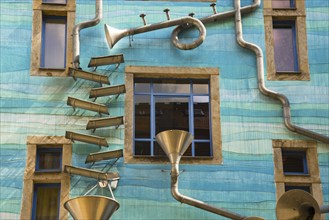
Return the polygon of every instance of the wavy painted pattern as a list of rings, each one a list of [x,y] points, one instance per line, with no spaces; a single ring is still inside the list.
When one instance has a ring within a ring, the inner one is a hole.
[[[223,165],[181,165],[180,188],[181,193],[242,215],[261,216],[267,219],[275,219],[276,192],[274,182],[274,167],[272,151],[272,139],[306,139],[299,135],[291,133],[283,126],[282,111],[280,103],[260,94],[258,90],[255,59],[254,54],[236,45],[233,17],[207,26],[207,38],[201,46],[192,51],[180,51],[174,48],[169,39],[173,28],[164,29],[135,36],[130,43],[128,37],[123,39],[112,49],[108,48],[102,27],[105,23],[120,29],[141,26],[142,22],[139,17],[139,13],[146,13],[148,23],[162,22],[166,15],[161,11],[167,7],[171,8],[171,18],[184,17],[193,10],[199,18],[213,13],[208,3],[193,2],[131,1],[117,0],[115,1],[103,1],[103,19],[99,25],[81,32],[81,66],[86,70],[90,57],[124,53],[125,64],[111,74],[104,68],[99,71],[109,75],[112,84],[124,83],[124,65],[215,67],[220,68],[221,121],[223,158]],[[0,219],[18,219],[20,213],[26,154],[26,137],[30,135],[64,135],[66,130],[85,132],[85,125],[90,118],[99,117],[94,113],[82,110],[73,111],[66,103],[67,96],[87,99],[90,88],[97,87],[96,83],[66,78],[31,77],[29,73],[30,63],[32,16],[32,0],[21,1],[1,0],[0,5],[0,115],[1,119],[0,158]],[[328,21],[329,13],[329,2],[320,0],[306,0],[309,66],[311,73],[311,81],[265,82],[270,89],[286,94],[291,103],[293,122],[300,126],[325,135],[329,135],[329,31]],[[113,219],[170,219],[174,220],[187,219],[222,219],[216,215],[178,203],[170,196],[170,166],[166,164],[125,164],[121,158],[110,170],[120,172],[121,178],[115,195],[121,206],[119,210],[114,214]],[[265,52],[264,29],[262,9],[258,9],[254,14],[243,16],[244,36],[246,40],[258,44]],[[329,205],[329,154],[328,145],[318,143],[318,155],[324,202]],[[110,149],[122,149],[124,140],[124,127],[117,129],[108,128],[96,130],[96,135],[105,136],[110,144]],[[73,144],[73,165],[91,168],[83,163],[87,154],[98,151],[98,147],[82,144]],[[77,14],[76,23],[94,18],[94,0],[77,0]],[[94,180],[73,176],[71,180],[71,197],[83,194],[95,184]],[[112,116],[124,114],[124,95],[120,95],[118,101],[109,103],[109,98],[101,98],[96,101],[108,104]],[[217,11],[225,11],[233,8],[233,0],[217,1]],[[91,167],[97,169],[102,169],[108,164],[99,162]],[[181,35],[185,38],[195,37],[194,31]],[[92,193],[108,195],[106,191],[100,189]],[[249,5],[252,0],[243,0],[242,5]]]

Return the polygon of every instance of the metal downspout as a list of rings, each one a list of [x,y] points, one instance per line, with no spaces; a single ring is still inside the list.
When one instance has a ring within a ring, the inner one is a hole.
[[[235,0],[235,9],[236,15],[235,13],[236,35],[237,41],[240,46],[252,50],[256,54],[257,62],[258,86],[261,93],[265,95],[273,98],[278,100],[282,103],[284,120],[285,125],[289,130],[314,139],[329,144],[329,137],[311,131],[297,126],[291,123],[291,119],[290,106],[289,101],[285,95],[276,92],[266,88],[264,81],[264,69],[263,56],[262,49],[258,46],[250,42],[246,42],[243,38],[242,28],[240,0]]]
[[[95,15],[94,19],[88,21],[82,22],[74,26],[73,31],[73,46],[72,50],[73,56],[73,67],[76,68],[80,68],[80,40],[79,38],[80,30],[97,25],[100,21],[102,18],[102,0],[96,0],[95,11]]]
[[[230,212],[226,210],[215,207],[203,202],[181,194],[178,190],[178,186],[179,168],[179,162],[178,162],[171,164],[171,191],[172,195],[177,201],[208,211],[234,220],[255,219],[260,219],[262,218],[253,217],[249,218],[245,216],[242,216],[238,214]]]

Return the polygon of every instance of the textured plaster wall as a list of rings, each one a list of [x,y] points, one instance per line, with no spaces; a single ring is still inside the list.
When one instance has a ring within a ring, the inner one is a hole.
[[[111,75],[106,69],[112,70],[113,66],[104,68],[99,71],[109,75],[112,84],[124,83],[124,69],[125,65],[211,67],[220,68],[220,95],[223,160],[223,165],[182,165],[183,172],[180,177],[180,189],[182,193],[243,215],[257,215],[269,219],[275,219],[275,190],[272,139],[306,139],[301,136],[290,132],[284,127],[280,104],[260,94],[257,87],[256,67],[254,54],[236,45],[233,18],[207,25],[207,38],[201,46],[191,51],[181,51],[174,48],[169,40],[172,28],[164,29],[135,36],[130,47],[128,37],[118,42],[114,49],[109,49],[106,43],[103,28],[104,23],[120,29],[139,26],[143,23],[139,17],[139,13],[146,13],[148,24],[165,20],[164,8],[170,7],[172,19],[184,16],[193,11],[198,18],[210,15],[212,11],[208,3],[128,1],[110,1],[104,0],[103,19],[98,26],[81,31],[81,66],[86,70],[90,57],[124,53],[125,63]],[[0,5],[1,66],[0,79],[1,132],[0,147],[0,219],[17,219],[21,208],[22,190],[26,156],[26,136],[41,135],[51,135],[64,136],[66,130],[87,133],[85,127],[87,120],[98,116],[94,113],[82,110],[74,110],[65,104],[68,95],[87,100],[90,88],[99,86],[95,83],[79,80],[75,82],[72,78],[38,77],[30,76],[30,65],[32,10],[32,1],[1,0]],[[266,82],[268,87],[287,95],[291,102],[293,122],[300,126],[325,135],[329,136],[329,27],[327,23],[329,16],[329,3],[321,0],[306,0],[306,20],[310,74],[310,81]],[[124,164],[122,159],[110,170],[119,172],[121,177],[115,195],[121,206],[119,210],[113,215],[113,219],[220,219],[220,217],[177,202],[170,196],[170,168],[168,164]],[[243,17],[244,35],[246,40],[256,43],[265,51],[264,23],[262,9],[258,9],[255,13]],[[318,142],[318,156],[324,202],[329,204],[329,146]],[[111,149],[123,149],[124,127],[116,129],[112,128],[100,129],[94,134],[107,137]],[[99,151],[97,146],[75,143],[73,147],[72,162],[74,166],[91,167],[84,164],[87,153]],[[76,23],[94,18],[94,0],[77,0],[76,15]],[[71,180],[71,197],[83,194],[97,182],[93,180],[74,176]],[[108,104],[111,116],[124,115],[124,94],[118,100]],[[217,1],[218,12],[233,9],[233,1],[229,0]],[[108,102],[110,98],[101,98],[96,101],[102,103]],[[105,164],[97,164],[92,167],[102,169]],[[250,0],[244,0],[243,5],[251,4]],[[104,189],[94,193],[107,193]],[[194,36],[194,32],[184,36]]]

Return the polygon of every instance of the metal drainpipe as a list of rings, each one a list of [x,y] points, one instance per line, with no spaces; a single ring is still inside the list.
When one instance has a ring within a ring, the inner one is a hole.
[[[73,55],[73,67],[75,68],[79,68],[80,70],[80,40],[79,38],[80,30],[86,28],[94,26],[98,24],[102,18],[102,0],[96,0],[95,9],[95,15],[94,19],[88,21],[82,22],[74,26],[73,31],[73,47],[72,51]]]
[[[258,86],[261,93],[265,95],[281,101],[283,109],[284,123],[287,128],[292,131],[300,134],[314,139],[329,144],[329,137],[311,131],[297,126],[291,123],[291,119],[290,106],[289,101],[285,95],[276,92],[271,90],[267,89],[264,82],[264,69],[263,56],[262,49],[258,46],[250,42],[246,42],[243,38],[242,27],[241,14],[240,10],[241,8],[240,4],[240,0],[235,0],[235,9],[236,15],[235,13],[236,35],[237,41],[240,46],[252,50],[256,54],[257,62]]]

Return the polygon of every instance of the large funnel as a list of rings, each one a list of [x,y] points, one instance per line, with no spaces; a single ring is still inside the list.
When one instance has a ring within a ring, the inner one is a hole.
[[[179,163],[181,157],[184,153],[190,144],[192,143],[193,137],[191,134],[185,131],[181,130],[169,130],[158,133],[156,136],[156,140],[159,144],[163,150],[165,152],[171,163]]]
[[[112,215],[119,207],[119,203],[113,199],[103,196],[81,196],[69,200],[64,203],[64,206],[69,212],[75,220],[89,219],[98,220],[109,220]]]

